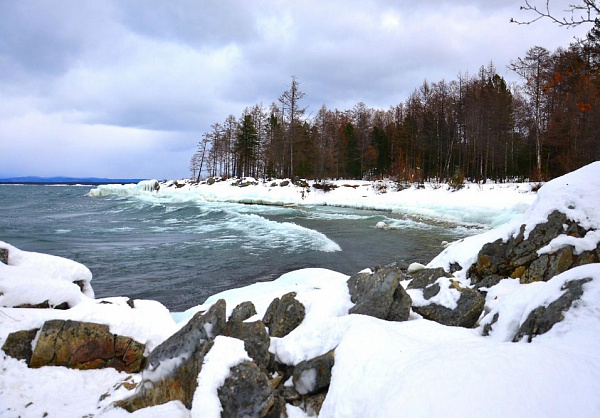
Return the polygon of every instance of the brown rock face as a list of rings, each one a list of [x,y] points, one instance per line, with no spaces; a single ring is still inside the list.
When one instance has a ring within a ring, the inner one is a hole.
[[[121,371],[133,373],[140,371],[144,360],[143,353],[146,346],[128,337],[112,334],[107,325],[67,320],[52,320],[46,322],[39,332],[39,338],[29,361],[29,367],[36,368],[52,365],[80,369],[93,369],[111,367]]]

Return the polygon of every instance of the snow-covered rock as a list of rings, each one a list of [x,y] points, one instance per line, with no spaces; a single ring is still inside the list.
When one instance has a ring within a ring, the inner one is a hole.
[[[424,269],[412,269],[411,274],[427,274],[427,270],[442,267],[445,272],[423,286],[409,289],[414,307],[428,300],[450,309],[459,304],[462,288],[485,295],[485,305],[475,328],[451,327],[421,317],[414,308],[406,322],[389,321],[362,314],[348,314],[354,306],[347,283],[348,276],[322,269],[307,269],[285,274],[278,279],[220,293],[188,312],[173,315],[178,325],[168,321],[147,301],[136,301],[134,310],[123,301],[102,307],[87,295],[68,311],[4,308],[0,313],[0,343],[9,332],[57,317],[92,317],[110,326],[111,333],[136,334],[153,348],[178,329],[177,335],[186,334],[191,318],[221,304],[222,318],[230,316],[239,304],[250,300],[256,309],[239,308],[233,316],[244,323],[259,323],[273,300],[292,292],[305,311],[302,321],[282,337],[271,337],[269,350],[273,359],[266,373],[253,363],[244,343],[225,335],[215,336],[207,345],[213,347],[197,359],[203,366],[189,377],[194,382],[190,402],[172,401],[135,411],[135,416],[218,417],[225,410],[232,414],[242,410],[228,399],[256,397],[257,405],[251,405],[251,413],[286,412],[291,416],[306,416],[309,412],[324,417],[395,416],[399,413],[413,417],[540,416],[600,416],[600,349],[597,342],[600,334],[600,264],[593,254],[586,265],[573,265],[567,270],[530,283],[499,270],[474,285],[467,273],[486,244],[496,242],[506,243],[522,234],[524,243],[542,229],[554,212],[565,215],[557,234],[529,253],[535,256],[528,266],[544,255],[551,256],[569,246],[575,258],[598,247],[600,224],[600,161],[543,185],[534,204],[521,216],[491,231],[451,244]],[[127,411],[114,407],[115,402],[131,396],[128,386],[150,387],[190,355],[189,344],[164,345],[150,354],[149,367],[142,376],[124,376],[113,370],[76,371],[59,368],[28,369],[23,362],[0,355],[0,410],[16,416],[52,414],[66,416],[130,417]],[[219,199],[286,201],[292,187],[272,187],[272,198],[262,193],[263,184],[230,188],[218,197],[226,182],[217,182],[201,190],[203,198],[213,191]],[[143,316],[135,316],[139,329],[130,320],[143,309],[154,314],[152,331]],[[437,205],[461,208],[440,190]],[[328,191],[327,195],[343,190],[366,194],[359,184]],[[316,366],[323,357],[330,373],[317,374]],[[308,201],[318,195],[326,201],[325,193],[317,189],[304,197]],[[205,322],[200,328],[214,336],[218,329]],[[172,192],[197,193],[190,184]],[[467,201],[466,187],[451,194]],[[11,257],[1,273],[11,277]],[[251,376],[253,384],[246,385],[243,376]],[[572,223],[577,225],[578,235],[572,235]],[[61,381],[60,389],[49,383]],[[408,287],[408,279],[397,284]],[[382,200],[395,193],[384,193]],[[66,271],[74,266],[64,263]],[[304,399],[298,392],[310,394]]]

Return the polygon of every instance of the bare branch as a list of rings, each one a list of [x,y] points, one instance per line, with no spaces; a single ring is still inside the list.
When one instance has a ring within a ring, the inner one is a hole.
[[[520,10],[533,13],[534,17],[529,20],[522,21],[511,18],[511,22],[521,25],[528,25],[542,19],[548,19],[554,23],[569,28],[578,26],[582,24],[591,23],[595,23],[600,15],[600,6],[596,0],[581,0],[582,4],[570,4],[564,12],[570,14],[570,17],[557,17],[555,13],[551,12],[550,7],[550,0],[545,0],[545,6],[541,7],[531,3],[531,0],[524,0],[525,5],[520,7]]]

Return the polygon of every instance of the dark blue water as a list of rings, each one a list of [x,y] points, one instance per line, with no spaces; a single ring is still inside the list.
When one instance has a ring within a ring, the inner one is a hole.
[[[421,223],[390,213],[328,207],[311,207],[291,208],[198,202],[177,202],[141,196],[119,196],[91,197],[87,195],[91,187],[79,186],[0,185],[0,239],[23,250],[42,252],[65,257],[85,264],[94,273],[92,284],[97,297],[124,296],[157,300],[176,312],[202,303],[207,297],[220,291],[261,281],[272,280],[289,271],[307,267],[321,267],[352,274],[367,267],[395,262],[406,264],[415,261],[426,263],[441,251],[441,242],[455,240],[472,233],[449,225],[434,225]],[[374,228],[379,220],[396,225],[398,229],[386,231]]]

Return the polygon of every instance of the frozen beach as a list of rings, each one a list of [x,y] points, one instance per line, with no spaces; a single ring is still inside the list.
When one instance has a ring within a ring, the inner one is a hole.
[[[157,192],[152,181],[130,186],[101,186],[91,191],[89,196],[134,195],[149,200],[228,202],[281,206],[323,205],[397,212],[438,222],[482,228],[483,232],[452,243],[425,266],[410,266],[414,269],[441,267],[452,274],[436,281],[442,290],[430,300],[424,296],[425,289],[411,288],[409,279],[400,283],[414,303],[407,321],[397,322],[349,312],[355,305],[350,294],[347,275],[321,268],[296,270],[273,280],[222,292],[184,312],[170,312],[156,301],[121,298],[94,299],[92,273],[83,265],[63,258],[24,251],[2,241],[0,247],[9,251],[8,264],[0,264],[0,346],[12,332],[40,328],[46,321],[57,319],[107,324],[112,332],[146,344],[147,355],[185,325],[198,312],[204,312],[222,298],[226,303],[228,317],[239,303],[252,301],[257,312],[245,322],[262,320],[272,300],[293,291],[306,312],[303,321],[285,337],[270,337],[269,351],[278,363],[291,367],[335,350],[335,362],[319,417],[347,417],[434,416],[461,417],[600,416],[600,350],[596,342],[600,331],[600,269],[598,250],[600,222],[600,162],[545,184],[536,194],[529,184],[498,184],[468,185],[456,192],[441,184],[395,191],[390,183],[340,181],[331,183],[338,187],[328,192],[319,189],[244,179],[247,185],[219,182],[197,185],[181,182],[163,182]],[[113,405],[115,401],[129,397],[148,372],[127,373],[108,368],[97,370],[73,370],[58,365],[31,369],[25,363],[0,352],[0,417],[28,416],[183,417],[219,417],[222,406],[217,393],[233,367],[248,360],[248,354],[239,339],[218,335],[201,368],[191,409],[176,401],[139,410],[131,414]],[[414,311],[431,301],[452,311],[460,299],[459,290],[475,287],[469,272],[485,243],[507,242],[521,234],[525,239],[556,210],[587,233],[573,236],[564,231],[537,252],[540,257],[569,247],[575,259],[589,253],[594,262],[570,268],[545,280],[525,283],[517,277],[504,277],[484,290],[485,306],[473,328],[442,325]],[[584,280],[583,293],[564,314],[564,318],[543,334],[512,342],[534,310],[551,305],[565,294],[569,283]],[[46,301],[53,306],[67,301],[69,310],[18,308],[14,307]],[[287,403],[285,411],[289,417],[310,416],[314,411]],[[380,223],[377,228],[402,228],[402,224]]]

